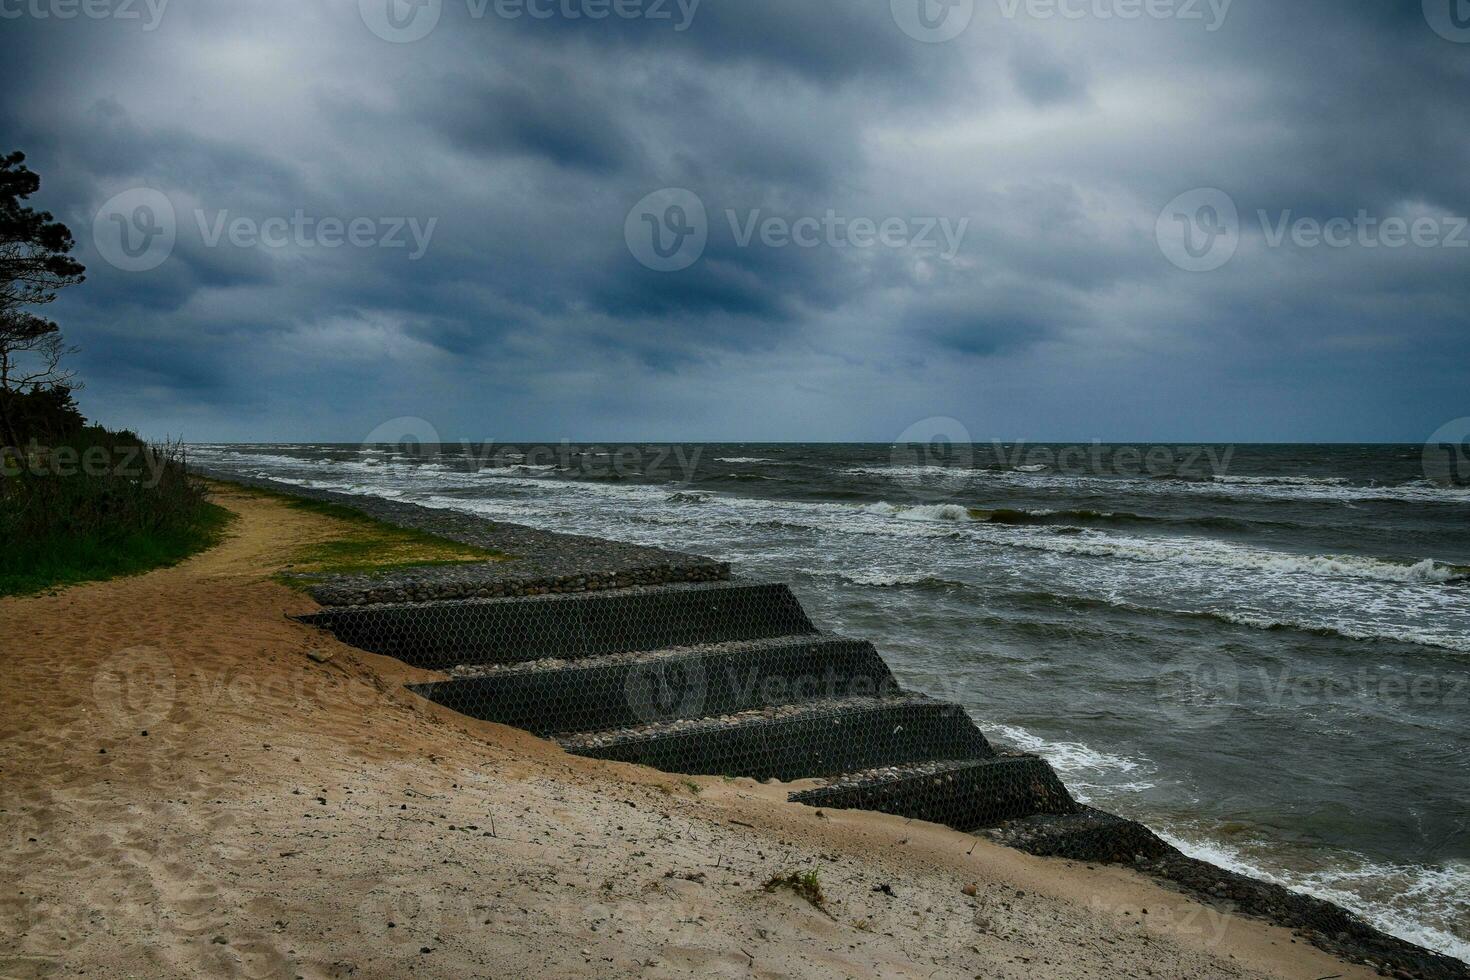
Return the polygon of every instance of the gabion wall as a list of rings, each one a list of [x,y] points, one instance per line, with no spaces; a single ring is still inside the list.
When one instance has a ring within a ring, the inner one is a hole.
[[[478,570],[460,568],[440,582],[426,569],[393,580],[339,579],[313,591],[324,611],[301,618],[358,647],[442,672],[443,678],[411,689],[469,716],[515,726],[556,740],[571,753],[648,765],[671,772],[819,782],[790,795],[794,801],[825,808],[860,808],[943,824],[1037,854],[1095,862],[1126,862],[1211,902],[1293,928],[1317,945],[1350,958],[1387,966],[1394,976],[1467,977],[1463,964],[1379,932],[1337,906],[1192,860],[1141,825],[1076,803],[1046,761],[1027,754],[997,753],[960,707],[903,690],[871,643],[821,632],[784,585],[727,580],[727,567],[702,559],[601,542],[614,572],[599,574],[580,540],[566,549],[557,536],[501,524],[454,531],[466,518],[395,503],[383,517],[476,543],[515,541],[531,552],[552,538],[554,552]]]
[[[412,686],[421,695],[470,716],[527,729],[581,755],[648,765],[665,771],[781,780],[824,779],[829,785],[793,797],[822,807],[883,809],[968,830],[1035,813],[1070,814],[1078,808],[1046,762],[1033,756],[999,756],[961,707],[903,690],[871,643],[819,632],[786,585],[718,580],[586,593],[411,603],[340,604],[303,618],[356,646],[446,673],[445,679]],[[339,583],[319,598],[337,599]]]

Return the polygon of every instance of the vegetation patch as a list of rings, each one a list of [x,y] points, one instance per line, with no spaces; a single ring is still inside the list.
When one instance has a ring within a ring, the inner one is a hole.
[[[350,575],[384,576],[390,573],[414,569],[510,560],[511,555],[462,543],[422,531],[390,524],[343,505],[297,497],[259,488],[231,487],[242,494],[271,498],[290,508],[329,518],[333,521],[331,537],[300,548],[277,579],[294,588],[305,589],[331,576]]]
[[[207,501],[205,489],[187,475],[179,446],[149,447],[131,433],[86,427],[48,447],[0,450],[0,561],[0,595],[27,595],[58,587],[140,573],[175,564],[219,542],[234,515]]]
[[[825,914],[829,914],[827,907],[827,900],[822,890],[817,870],[813,868],[806,871],[793,871],[783,875],[777,875],[768,880],[763,887],[768,892],[773,892],[779,889],[789,890]]]

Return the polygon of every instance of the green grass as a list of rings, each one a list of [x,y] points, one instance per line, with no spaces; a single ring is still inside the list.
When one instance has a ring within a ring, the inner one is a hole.
[[[218,543],[235,516],[223,508],[205,502],[192,525],[156,531],[126,533],[121,536],[95,533],[58,535],[20,547],[6,549],[0,557],[0,596],[29,595],[60,587],[138,574],[162,567],[172,566]]]
[[[821,886],[818,871],[814,868],[806,871],[793,871],[783,875],[777,875],[768,880],[763,887],[769,892],[779,889],[788,889],[820,911],[827,913],[827,900]]]
[[[297,497],[258,487],[231,487],[243,493],[273,499],[290,508],[329,518],[339,525],[339,536],[305,546],[294,554],[290,563],[276,579],[295,588],[307,588],[327,577],[339,575],[365,575],[377,577],[404,570],[509,560],[511,556],[495,551],[461,543],[419,530],[401,527],[372,517],[348,506]]]
[[[32,594],[52,588],[139,573],[178,562],[217,543],[233,515],[207,501],[205,488],[187,474],[181,445],[146,446],[136,435],[91,426],[76,431],[51,447],[7,451],[0,466],[0,595]],[[95,454],[97,461],[78,464]]]

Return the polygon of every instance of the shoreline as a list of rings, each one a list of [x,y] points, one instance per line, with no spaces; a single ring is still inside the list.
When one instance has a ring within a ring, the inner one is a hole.
[[[747,971],[773,947],[784,955],[817,944],[862,949],[868,972],[885,957],[910,957],[899,973],[1029,975],[1035,964],[1073,961],[1127,973],[1148,964],[1169,976],[1367,976],[1272,927],[1203,906],[1126,870],[1035,858],[954,831],[856,811],[818,811],[784,802],[786,788],[713,777],[675,777],[620,764],[577,759],[523,733],[466,718],[405,692],[403,685],[441,676],[349,647],[279,616],[311,611],[312,601],[268,580],[289,537],[322,520],[302,515],[269,516],[271,504],[235,501],[248,518],[224,545],[173,570],[67,590],[56,596],[0,602],[0,619],[35,624],[20,656],[4,738],[6,779],[21,788],[17,825],[46,828],[16,849],[25,896],[11,916],[79,904],[131,922],[148,941],[135,962],[172,969],[231,959],[295,963],[303,976],[330,976],[348,941],[299,939],[291,923],[307,915],[377,952],[400,953],[425,971],[452,970],[433,955],[454,947],[461,975],[503,953],[516,968],[553,963],[569,972],[664,975],[619,956],[633,933],[644,943],[673,936],[688,969],[717,964]],[[709,868],[666,868],[636,895],[588,879],[575,940],[564,903],[551,912],[536,903],[556,890],[520,875],[519,907],[547,915],[549,951],[522,948],[499,928],[492,939],[441,935],[423,953],[364,938],[362,909],[334,920],[341,899],[321,890],[374,872],[366,856],[406,850],[419,862],[390,888],[395,901],[434,888],[438,875],[470,886],[435,855],[447,845],[461,864],[497,860],[480,849],[518,846],[565,829],[558,819],[582,828],[562,844],[561,876],[604,862],[609,871],[687,859],[696,840]],[[240,908],[285,903],[282,919],[242,911],[253,954],[241,954],[239,936],[207,936],[213,913],[191,912],[194,939],[171,933],[140,910],[113,911],[106,889],[64,895],[54,850],[61,849],[67,881],[86,866],[142,873],[163,901],[210,908],[176,858],[147,836],[162,827],[185,855],[198,846],[215,855],[201,876],[224,870],[212,894],[253,892]],[[63,931],[41,913],[3,947],[8,972],[48,959],[47,946],[74,945],[85,962],[107,965],[106,946],[80,909]],[[835,919],[760,890],[759,881],[799,864],[832,870],[824,885],[841,909]],[[148,734],[117,723],[124,686],[102,684],[110,669],[137,683],[140,660],[174,682],[165,704],[144,698]],[[891,913],[915,894],[924,907],[904,914],[945,924],[948,942],[925,946]],[[640,809],[657,813],[640,847],[609,828]],[[665,890],[706,915],[711,926],[692,929],[668,913]],[[726,853],[752,856],[760,871],[727,877]],[[409,827],[398,814],[436,807],[446,812]],[[357,692],[346,712],[328,690],[338,684]],[[370,812],[403,832],[401,841],[359,812],[365,800]],[[155,623],[137,621],[147,597],[161,601]],[[750,952],[695,952],[727,938]],[[590,928],[601,907],[624,933]],[[1086,942],[1048,942],[1043,922]],[[298,877],[288,865],[313,854],[314,875]],[[322,908],[314,911],[289,888],[318,893]],[[476,794],[478,816],[449,818]],[[616,964],[581,954],[602,942]],[[794,919],[808,935],[779,939]],[[311,843],[251,846],[260,837]],[[609,794],[638,798],[606,810]],[[194,692],[214,690],[214,704],[200,704]],[[878,890],[880,875],[901,899]],[[954,949],[959,933],[974,951]],[[523,798],[536,802],[511,818]],[[939,954],[968,960],[936,964]],[[27,690],[45,697],[28,706]]]

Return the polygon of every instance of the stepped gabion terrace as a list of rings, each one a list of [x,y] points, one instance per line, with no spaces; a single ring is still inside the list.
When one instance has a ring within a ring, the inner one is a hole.
[[[583,537],[563,536],[400,502],[262,483],[272,488],[351,506],[372,516],[517,556],[497,564],[333,580],[312,590],[323,610],[300,618],[354,646],[441,673],[438,679],[410,687],[417,694],[465,715],[529,730],[576,755],[641,764],[674,773],[803,782],[789,799],[817,808],[872,810],[940,824],[1035,854],[1094,863],[1125,863],[1223,909],[1258,916],[1293,929],[1328,951],[1389,966],[1404,976],[1465,976],[1457,962],[1380,933],[1336,906],[1191,859],[1142,825],[1077,802],[1044,758],[994,748],[962,706],[903,689],[871,642],[824,632],[785,584],[734,579],[727,565],[709,559]]]

